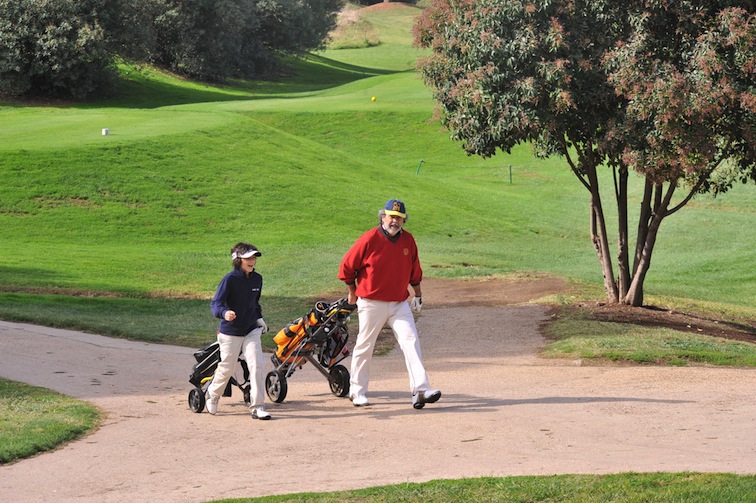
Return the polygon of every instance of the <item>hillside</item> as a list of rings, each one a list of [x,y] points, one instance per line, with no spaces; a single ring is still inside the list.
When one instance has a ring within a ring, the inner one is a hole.
[[[239,240],[252,241],[266,252],[258,266],[266,278],[266,292],[276,324],[288,321],[316,296],[342,292],[335,271],[345,250],[361,232],[374,225],[376,211],[387,199],[399,197],[407,203],[411,217],[408,226],[419,241],[427,279],[559,277],[574,286],[566,299],[602,299],[600,270],[588,236],[587,195],[561,159],[537,160],[526,145],[488,160],[467,156],[435,119],[433,99],[413,69],[410,28],[418,8],[393,3],[360,10],[386,41],[366,49],[329,50],[290,62],[290,73],[274,81],[234,82],[224,87],[186,81],[150,68],[124,66],[124,94],[101,103],[6,104],[0,108],[0,274],[0,317],[79,327],[110,333],[152,332],[147,325],[168,323],[152,330],[158,336],[207,333],[215,321],[207,318],[206,303],[229,264],[228,249]],[[751,186],[741,186],[719,199],[699,198],[663,227],[646,288],[648,304],[714,313],[720,318],[755,319],[754,261],[756,194]],[[104,308],[119,315],[109,324],[93,314]],[[631,198],[639,198],[640,182],[633,180]],[[700,228],[707,228],[706,246],[701,246]],[[180,313],[163,322],[158,313]]]

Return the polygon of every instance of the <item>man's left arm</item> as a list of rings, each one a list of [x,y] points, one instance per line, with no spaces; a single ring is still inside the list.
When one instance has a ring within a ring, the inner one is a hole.
[[[420,313],[422,306],[422,291],[421,286],[419,283],[416,285],[411,285],[414,292],[414,296],[410,303],[410,309],[416,313]]]
[[[422,293],[421,284],[419,283],[416,285],[411,285],[412,288],[414,292],[414,296],[417,297],[422,297]]]
[[[412,263],[410,277],[410,285],[412,288],[414,293],[414,297],[411,302],[410,306],[414,312],[419,313],[422,307],[422,292],[421,283],[423,276],[423,272],[420,263],[417,247],[413,237],[412,242]]]

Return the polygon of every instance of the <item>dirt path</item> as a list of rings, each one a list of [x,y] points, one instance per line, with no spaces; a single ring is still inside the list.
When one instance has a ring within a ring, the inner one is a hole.
[[[419,411],[411,409],[406,371],[399,351],[374,359],[369,408],[358,409],[331,394],[326,381],[308,365],[291,376],[287,401],[269,407],[273,421],[252,421],[238,394],[221,402],[218,416],[191,413],[186,404],[193,349],[135,343],[87,334],[0,321],[0,375],[86,399],[108,412],[104,426],[91,436],[53,452],[0,468],[0,493],[6,502],[123,502],[157,500],[164,502],[201,502],[215,499],[310,491],[327,491],[442,478],[537,474],[678,471],[756,473],[756,401],[756,371],[749,369],[630,367],[584,367],[575,362],[543,360],[535,354],[543,342],[537,328],[547,315],[543,306],[519,304],[559,287],[548,280],[513,284],[456,284],[428,282],[424,289],[425,309],[418,321],[426,365],[433,385],[444,390],[442,400]],[[211,470],[222,474],[211,479]]]

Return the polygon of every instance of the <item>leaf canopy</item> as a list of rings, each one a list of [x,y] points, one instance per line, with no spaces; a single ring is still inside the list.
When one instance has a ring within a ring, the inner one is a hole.
[[[586,154],[580,162],[632,167],[654,182],[697,178],[703,190],[716,188],[710,175],[727,160],[741,179],[756,179],[754,148],[756,28],[752,1],[670,2],[663,0],[557,0],[549,1],[435,0],[416,25],[416,43],[434,50],[419,66],[440,105],[444,123],[468,153],[489,156],[523,142],[532,142],[540,155],[565,154],[570,147],[582,144]],[[719,184],[715,190],[726,190],[726,184]]]

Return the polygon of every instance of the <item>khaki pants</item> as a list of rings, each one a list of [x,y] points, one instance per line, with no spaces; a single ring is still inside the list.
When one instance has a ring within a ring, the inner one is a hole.
[[[360,298],[357,301],[359,320],[359,331],[354,349],[352,353],[350,384],[350,396],[363,395],[367,393],[370,374],[370,365],[376,340],[381,329],[387,324],[391,329],[404,355],[406,367],[409,375],[410,390],[412,394],[430,389],[429,382],[422,362],[421,351],[416,327],[413,315],[408,302],[386,302]]]

